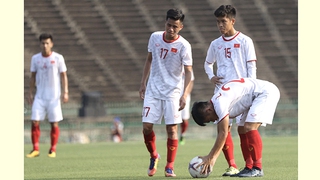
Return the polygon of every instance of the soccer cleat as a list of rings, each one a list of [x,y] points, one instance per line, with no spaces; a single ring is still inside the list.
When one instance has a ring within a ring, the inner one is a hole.
[[[251,170],[246,173],[239,174],[239,177],[260,177],[264,176],[263,170],[258,169],[260,168],[253,167]]]
[[[185,143],[185,138],[182,136],[181,135],[179,142],[180,145],[184,145]]]
[[[48,157],[55,158],[56,156],[56,152],[50,150],[48,154]]]
[[[240,174],[246,174],[250,172],[252,170],[246,167],[245,168],[240,171],[240,172],[236,174],[230,175],[230,177],[239,177]]]
[[[25,156],[29,158],[37,157],[41,154],[40,153],[38,150],[33,150],[28,154]]]
[[[236,168],[232,166],[228,168],[227,167],[226,172],[221,176],[230,176],[236,174],[240,173],[238,172],[240,171]]]
[[[148,171],[148,176],[152,176],[156,173],[157,169],[157,166],[160,158],[160,154],[158,154],[157,158],[150,158],[150,163]]]
[[[173,171],[171,168],[166,168],[165,171],[165,177],[176,177],[176,173],[175,175]]]

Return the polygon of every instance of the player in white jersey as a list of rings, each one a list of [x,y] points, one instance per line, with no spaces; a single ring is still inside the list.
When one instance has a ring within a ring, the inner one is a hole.
[[[222,84],[232,79],[241,78],[241,77],[256,78],[256,55],[253,42],[251,38],[238,31],[235,30],[234,26],[236,13],[236,9],[230,5],[221,5],[214,13],[217,20],[217,25],[222,35],[218,38],[212,41],[208,49],[206,59],[204,64],[204,68],[210,80],[215,86],[215,93],[220,89]],[[232,123],[230,125],[228,135],[228,137],[224,146],[223,151],[226,160],[229,166],[223,176],[228,176],[239,173],[235,160],[233,152],[234,148],[231,132],[230,132]],[[243,126],[238,126],[238,132],[241,142],[246,140]],[[214,73],[213,66],[216,62],[217,67],[216,76]],[[248,166],[253,162],[248,160]],[[239,122],[239,116],[235,119]],[[241,149],[243,144],[241,143]]]
[[[188,91],[190,92],[186,99],[186,103],[185,107],[181,112],[182,123],[180,125],[181,130],[180,131],[180,138],[179,143],[182,145],[186,144],[185,143],[185,139],[184,135],[189,125],[190,111],[191,93],[193,88],[194,82],[194,74],[192,71],[191,81],[189,87],[188,85],[189,90]],[[181,91],[181,95],[183,95],[183,91]],[[183,79],[184,81],[184,77],[183,75]],[[184,87],[183,85],[182,88]]]
[[[40,121],[43,121],[47,115],[48,120],[51,125],[51,146],[48,155],[50,157],[56,157],[56,145],[57,145],[60,132],[58,122],[63,119],[61,107],[60,97],[62,97],[63,104],[67,102],[69,98],[68,93],[68,87],[67,68],[63,56],[60,54],[52,51],[53,43],[52,35],[44,33],[40,35],[39,39],[40,41],[41,52],[32,56],[30,69],[31,73],[29,96],[28,98],[29,104],[32,104],[32,111],[31,118],[32,122],[31,127],[31,137],[33,146],[33,150],[26,156],[30,158],[39,156]],[[61,84],[63,92],[61,96]],[[35,97],[33,96],[35,89],[36,91]]]
[[[178,144],[178,124],[182,122],[180,109],[181,110],[185,107],[187,95],[190,93],[187,87],[189,86],[191,80],[192,66],[193,62],[190,43],[178,34],[183,27],[184,14],[178,9],[169,9],[167,13],[165,24],[165,31],[159,31],[151,34],[148,45],[148,54],[145,63],[139,91],[140,97],[144,102],[142,116],[144,141],[151,158],[148,170],[148,175],[153,176],[156,172],[158,162],[160,158],[156,148],[156,137],[153,128],[153,124],[161,124],[162,118],[165,120],[167,136],[167,162],[165,168],[165,177],[172,177],[176,176],[173,171]],[[182,77],[184,71],[185,73],[184,87],[182,90]],[[180,91],[184,92],[182,96]]]
[[[204,172],[209,171],[214,166],[227,138],[228,131],[228,127],[230,123],[229,119],[241,115],[241,118],[238,124],[245,127],[247,141],[242,149],[243,156],[252,158],[253,162],[253,167],[246,167],[237,174],[232,176],[245,177],[258,177],[264,175],[262,168],[262,140],[258,130],[261,125],[266,127],[266,124],[272,124],[273,118],[280,96],[279,90],[273,83],[262,80],[250,78],[242,78],[240,79],[235,79],[225,83],[209,101],[201,102],[194,102],[191,113],[195,122],[201,126],[205,126],[206,123],[212,122],[216,122],[217,126],[217,137],[214,145],[208,155],[203,157]]]

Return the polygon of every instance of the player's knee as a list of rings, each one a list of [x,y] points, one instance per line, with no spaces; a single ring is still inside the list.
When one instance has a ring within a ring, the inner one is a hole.
[[[144,122],[143,129],[143,134],[147,135],[151,133],[153,130],[153,126],[150,124],[145,124]]]
[[[252,130],[258,130],[259,126],[262,124],[260,123],[252,123],[246,122],[244,125],[245,132],[248,132]]]
[[[245,134],[246,132],[245,127],[243,126],[238,126],[237,131],[238,129],[238,134]]]
[[[33,120],[31,126],[35,126],[33,127],[38,126],[39,126],[40,122],[41,121],[37,121]]]

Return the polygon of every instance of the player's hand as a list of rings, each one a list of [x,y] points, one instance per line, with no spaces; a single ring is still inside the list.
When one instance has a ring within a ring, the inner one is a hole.
[[[202,174],[206,174],[211,172],[213,168],[214,164],[214,160],[213,163],[209,158],[208,156],[200,156],[198,157],[202,159],[202,163],[200,163],[197,167],[201,166],[202,164],[203,166],[201,173]]]
[[[220,80],[224,78],[219,76],[215,76],[213,77],[212,77],[210,81],[215,85],[218,85],[222,83]]]
[[[183,110],[186,104],[186,101],[184,97],[182,95],[179,101],[179,107],[180,105],[179,110],[179,111]]]
[[[33,103],[33,98],[34,100],[33,94],[29,94],[28,99],[27,98],[29,105],[32,105]]]
[[[145,84],[141,84],[139,91],[139,95],[142,100],[143,100],[145,95],[146,85]]]
[[[63,103],[67,103],[69,99],[69,97],[68,93],[64,93],[62,99]]]

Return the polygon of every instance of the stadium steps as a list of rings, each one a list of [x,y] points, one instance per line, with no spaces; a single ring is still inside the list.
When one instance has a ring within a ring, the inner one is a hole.
[[[104,59],[104,61],[108,63],[109,68],[113,70],[113,75],[118,78],[119,84],[124,87],[123,94],[119,94],[116,98],[121,99],[125,98],[133,91],[138,92],[138,87],[132,87],[140,82],[137,78],[141,79],[140,70],[139,72],[139,76],[137,76],[137,72],[131,70],[141,66],[140,60],[137,66],[130,53],[126,52],[128,50],[121,42],[125,41],[123,37],[112,38],[116,37],[114,33],[116,32],[111,32],[112,27],[109,26],[110,22],[105,20],[107,19],[104,14],[100,12],[102,10],[97,9],[98,1],[93,1],[96,3],[92,3],[87,1],[79,1],[77,5],[78,8],[83,9],[87,6],[87,11],[91,11],[90,15],[90,19],[84,18],[82,12],[77,11],[77,8],[70,8],[73,6],[68,6],[68,2],[64,2],[67,8],[69,13],[74,19],[78,25],[86,35],[88,40]],[[97,32],[92,30],[91,26],[94,26],[95,30],[103,33],[97,38]],[[124,62],[123,66],[119,65],[119,62]],[[101,4],[100,8],[103,8],[105,5]],[[114,24],[117,26],[118,24],[115,20]],[[93,25],[97,23],[100,25]],[[112,16],[110,18],[114,19]],[[119,30],[117,33],[120,33]]]
[[[205,59],[206,51],[211,41],[220,35],[216,28],[215,21],[213,14],[214,10],[218,5],[208,3],[209,1],[202,0],[196,1],[188,0],[181,2],[173,0],[154,1],[128,0],[86,1],[80,0],[78,1],[60,1],[64,6],[77,24],[82,30],[93,47],[116,73],[116,77],[120,79],[121,84],[133,94],[137,94],[139,84],[143,65],[145,59],[147,46],[147,41],[154,28],[158,30],[164,30],[164,25],[165,13],[162,9],[168,9],[182,4],[187,7],[185,27],[181,32],[182,36],[189,40],[193,47],[194,65],[196,79],[195,89],[192,93],[193,99],[206,99],[211,97],[213,89],[210,88],[210,83],[205,74],[203,68],[203,63]],[[51,30],[57,35],[55,46],[58,52],[64,54],[66,60],[71,59],[70,61],[79,61],[80,65],[78,68],[79,78],[86,76],[87,72],[80,68],[82,62],[88,60],[86,56],[90,53],[79,40],[70,29],[54,7],[52,1],[31,0],[25,3],[26,10],[33,9],[31,12],[41,27],[50,28],[50,24],[45,22],[41,19],[47,19],[48,22],[57,23],[58,28]],[[261,49],[257,59],[268,59],[267,64],[272,60],[272,69],[279,71],[283,66],[274,54],[278,54],[280,50],[276,48],[268,48],[276,46],[269,41],[270,34],[265,34],[266,28],[261,24],[256,24],[262,20],[253,1],[246,0],[240,3],[234,1],[230,1],[239,9],[239,16],[244,19],[244,24],[250,31],[250,36],[256,41],[255,45]],[[286,17],[284,22],[287,26],[294,27],[289,30],[283,23],[277,21],[280,17],[274,17],[275,21],[279,30],[284,32],[283,39],[289,48],[293,49],[297,48],[297,33],[293,17],[295,8],[291,0],[290,9],[280,8],[281,2],[273,3],[274,7],[268,8],[276,11],[271,13],[275,15],[278,9]],[[104,16],[97,8],[96,2],[100,2],[108,10],[114,23],[112,24],[106,20]],[[32,43],[32,33],[28,33],[26,37],[35,50],[39,52],[37,43]],[[197,29],[205,41],[201,43],[192,29],[194,27],[201,27]],[[271,72],[258,68],[259,77],[268,77]],[[118,37],[112,29],[115,24],[120,29],[124,39]],[[147,17],[143,13],[144,9],[148,11],[153,23],[146,22]],[[290,86],[290,91],[298,80],[290,79],[286,82],[293,82]],[[115,100],[124,100],[123,95],[110,97]],[[297,94],[289,92],[291,98],[297,98]],[[293,50],[292,56],[297,59],[297,51]],[[105,92],[120,92],[116,90],[105,89]],[[194,20],[193,23],[187,22],[188,16]],[[97,66],[97,77],[100,77],[99,72],[101,67]],[[126,47],[126,40],[131,47],[129,51]],[[276,75],[281,78],[287,76],[287,74]],[[288,89],[281,89],[282,92],[289,91]],[[92,66],[92,68],[87,67],[91,71],[96,67]],[[76,48],[71,48],[67,46],[76,46]],[[108,86],[117,86],[112,83]],[[136,95],[132,100],[137,100]],[[46,18],[40,19],[41,15]],[[76,55],[78,58],[71,58]],[[291,14],[288,18],[286,14]],[[133,51],[136,55],[132,56]],[[48,12],[44,16],[44,12]],[[90,61],[94,59],[93,56]]]
[[[286,93],[291,99],[296,99],[298,96],[297,69],[297,49],[291,47],[297,47],[297,40],[296,33],[290,33],[287,35],[292,35],[294,38],[290,38],[290,36],[285,36],[286,32],[297,32],[297,26],[294,25],[289,28],[279,31],[284,38],[283,41],[279,42],[285,45],[290,44],[296,44],[295,46],[288,46],[289,54],[283,55],[282,53],[284,49],[275,42],[280,39],[274,39],[271,32],[268,28],[265,20],[259,10],[259,7],[255,4],[255,0],[246,0],[239,2],[234,0],[233,3],[237,8],[239,12],[239,14],[243,19],[243,21],[250,32],[252,39],[256,41],[256,46],[260,48],[264,52],[258,55],[261,56],[267,60],[269,65],[280,81],[280,83],[285,87],[281,91]],[[264,7],[268,9],[268,5],[272,4],[271,9],[287,8],[286,6],[278,1],[273,3],[271,2],[266,3]],[[274,17],[272,19],[274,23],[280,17]],[[266,36],[270,38],[270,42],[265,40]],[[288,43],[284,39],[291,39]],[[260,38],[265,38],[261,42]],[[291,16],[292,20],[296,18]],[[291,59],[288,62],[288,56]],[[294,4],[291,0],[290,4]],[[271,17],[273,13],[269,13]],[[282,77],[289,77],[283,79]],[[274,25],[278,28],[277,24]]]
[[[58,1],[60,2],[56,2],[56,6],[57,6],[60,12],[67,21],[69,26],[75,31],[76,35],[82,43],[84,47],[88,50],[90,54],[94,55],[94,59],[93,59],[97,66],[99,66],[100,70],[101,70],[99,74],[97,74],[99,72],[91,73],[91,75],[96,74],[96,77],[100,77],[101,82],[102,81],[106,82],[108,83],[100,83],[100,86],[105,87],[114,87],[113,91],[115,91],[119,92],[118,98],[121,96],[126,97],[125,90],[120,82],[118,77],[114,75],[114,71],[113,69],[109,67],[108,62],[104,60],[104,59],[100,54],[92,45],[91,41],[88,38],[86,34],[81,27],[81,26],[78,21],[76,21],[74,17],[78,17],[79,14],[81,14],[81,11],[74,11],[74,9],[68,10],[68,8],[73,6],[73,4],[67,4],[73,2],[69,1]],[[78,1],[78,7],[83,7],[84,10],[86,7],[89,12],[90,7],[89,9],[88,7],[92,4],[91,3],[90,1],[83,1],[80,3],[81,1]],[[88,90],[92,91],[91,86],[93,86],[97,79],[93,79],[92,81],[88,82],[90,89]],[[112,97],[108,97],[108,99],[110,98],[114,98]],[[88,72],[90,71],[89,69]]]

